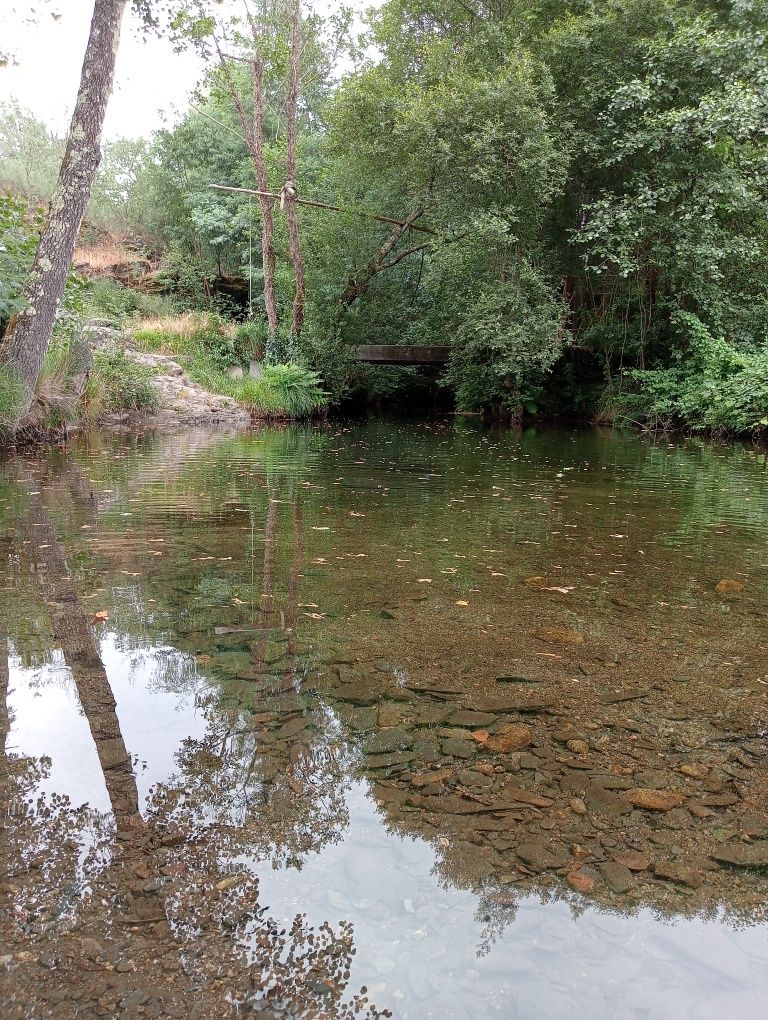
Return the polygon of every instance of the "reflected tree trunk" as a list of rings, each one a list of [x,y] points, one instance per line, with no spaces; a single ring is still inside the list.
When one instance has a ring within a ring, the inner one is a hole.
[[[55,643],[60,649],[73,678],[81,705],[93,737],[118,831],[135,830],[143,827],[138,802],[138,793],[131,760],[121,732],[115,701],[90,622],[78,596],[54,526],[40,496],[30,494],[26,513],[18,524],[22,539],[22,554],[49,609]]]

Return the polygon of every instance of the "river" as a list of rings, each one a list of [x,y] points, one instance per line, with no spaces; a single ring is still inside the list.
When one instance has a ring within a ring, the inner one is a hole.
[[[768,996],[768,723],[768,492],[765,450],[607,431],[493,430],[469,418],[418,423],[384,420],[264,429],[246,435],[194,431],[164,436],[92,433],[58,448],[7,455],[0,465],[0,809],[0,994],[4,1017],[380,1017],[410,1020],[763,1017]]]

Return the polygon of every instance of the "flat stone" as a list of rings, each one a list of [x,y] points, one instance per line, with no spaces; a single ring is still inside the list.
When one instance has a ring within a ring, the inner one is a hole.
[[[477,696],[465,702],[465,707],[475,711],[486,712],[495,714],[513,712],[534,714],[545,711],[554,706],[554,699],[529,699],[518,697],[511,694],[507,696],[502,695],[488,696]]]
[[[761,868],[768,867],[768,840],[739,844],[728,844],[714,851],[710,852],[709,856],[719,862],[738,867],[755,868]]]
[[[441,747],[444,754],[464,759],[468,759],[477,753],[478,749],[478,745],[472,741],[461,737],[449,737],[442,741]]]
[[[552,799],[539,795],[520,787],[509,785],[505,785],[500,795],[502,801],[507,800],[516,803],[522,803],[538,807],[546,807],[551,806],[554,802]]]
[[[533,842],[526,842],[517,846],[514,852],[528,867],[535,871],[541,871],[564,867],[570,862],[570,857],[562,847],[552,846],[546,846]]]
[[[650,867],[650,860],[640,852],[628,850],[615,853],[611,855],[614,862],[619,864],[627,868],[632,871],[644,871]]]
[[[635,807],[640,809],[666,812],[682,804],[686,799],[685,795],[673,790],[662,790],[638,787],[625,792],[623,797]]]
[[[654,874],[658,878],[686,885],[692,888],[697,888],[703,883],[703,877],[696,869],[674,861],[657,861],[654,867]]]
[[[604,862],[599,865],[599,871],[611,891],[620,894],[628,892],[635,887],[635,882],[631,871],[626,867],[615,862]]]
[[[371,734],[366,743],[366,754],[377,754],[388,753],[407,749],[411,747],[414,739],[410,733],[397,727],[393,727]]]
[[[531,728],[523,724],[506,724],[500,732],[492,734],[484,741],[483,746],[486,750],[496,753],[504,754],[521,750],[530,744],[534,733]]]
[[[445,722],[452,726],[463,727],[473,729],[485,727],[491,725],[497,720],[495,714],[458,709],[450,714]]]
[[[487,788],[493,785],[494,779],[474,769],[463,769],[458,773],[457,778],[462,785],[469,787],[476,787]]]
[[[418,757],[413,752],[405,751],[394,751],[396,752],[377,754],[370,754],[366,756],[364,763],[365,768],[374,770],[397,767],[404,768]]]
[[[592,787],[587,790],[585,797],[588,807],[595,812],[612,816],[617,816],[630,813],[633,808],[629,802],[605,789],[600,787]]]
[[[376,681],[364,679],[343,684],[333,689],[333,697],[338,700],[355,705],[367,706],[375,704],[381,700],[383,695],[380,683]]]
[[[709,794],[705,796],[697,798],[697,803],[705,807],[723,807],[732,806],[739,803],[740,798],[735,794],[723,793],[725,794]]]

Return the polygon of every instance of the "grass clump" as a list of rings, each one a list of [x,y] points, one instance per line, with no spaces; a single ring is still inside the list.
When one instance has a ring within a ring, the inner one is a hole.
[[[159,408],[159,397],[151,381],[154,372],[148,367],[137,363],[127,357],[124,349],[116,345],[107,345],[94,352],[92,373],[89,379],[85,397],[86,416],[93,421],[106,413],[131,412],[151,413]]]
[[[24,389],[20,378],[17,372],[9,366],[0,364],[0,431],[6,431],[12,429],[17,422],[24,398]]]
[[[229,380],[229,394],[251,409],[278,416],[293,417],[307,417],[326,406],[329,398],[321,386],[318,374],[300,365],[294,364],[266,365],[258,378],[246,377],[236,380]]]

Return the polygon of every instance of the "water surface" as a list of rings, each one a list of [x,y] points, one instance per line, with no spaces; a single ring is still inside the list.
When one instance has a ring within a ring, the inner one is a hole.
[[[768,991],[766,742],[768,519],[765,453],[757,448],[641,438],[612,432],[497,432],[454,419],[424,425],[386,422],[263,430],[247,436],[191,432],[174,436],[91,435],[60,449],[5,458],[0,477],[2,680],[0,799],[4,810],[0,989],[7,1017],[196,1016],[468,1018],[597,1017],[657,1018],[762,1017]]]

